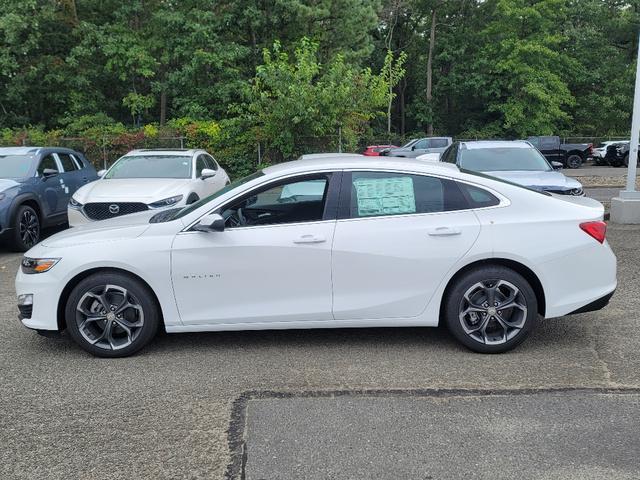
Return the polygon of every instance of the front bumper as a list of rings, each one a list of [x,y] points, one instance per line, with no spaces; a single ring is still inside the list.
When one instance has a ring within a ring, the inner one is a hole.
[[[45,273],[28,275],[19,270],[15,281],[16,293],[16,299],[22,295],[32,295],[32,303],[31,307],[30,318],[26,318],[27,311],[21,312],[19,319],[25,327],[36,330],[58,331],[58,301],[64,285],[63,279],[57,276],[54,268],[50,271]]]

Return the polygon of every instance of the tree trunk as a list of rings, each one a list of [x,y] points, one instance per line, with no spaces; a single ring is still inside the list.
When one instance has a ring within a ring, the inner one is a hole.
[[[167,96],[166,89],[163,87],[160,94],[160,126],[164,126],[166,120],[167,100]]]
[[[427,70],[426,100],[430,111],[430,119],[427,128],[427,135],[431,136],[433,133],[432,105],[432,68],[433,56],[435,41],[436,19],[436,10],[434,6],[432,10],[429,47],[428,51]]]
[[[406,77],[403,77],[400,83],[399,115],[400,117],[400,134],[404,137],[406,130],[406,110],[405,101],[406,81]]]

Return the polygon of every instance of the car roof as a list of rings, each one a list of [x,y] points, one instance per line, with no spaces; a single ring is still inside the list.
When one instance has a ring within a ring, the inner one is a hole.
[[[137,149],[131,151],[126,154],[126,156],[146,156],[155,155],[160,153],[164,155],[171,156],[192,156],[199,152],[204,152],[204,150],[198,149]]]
[[[307,160],[329,158],[344,158],[361,157],[365,156],[361,154],[351,153],[315,153],[313,154],[304,154],[299,157],[298,160]]]
[[[52,147],[30,146],[21,146],[17,147],[0,147],[0,154],[7,155],[22,155],[44,153],[60,152],[63,153],[72,153],[77,154],[80,152],[64,147]]]
[[[437,173],[443,174],[460,171],[456,165],[448,163],[426,162],[417,160],[412,158],[390,157],[373,157],[361,156],[357,159],[352,157],[350,158],[336,156],[319,159],[300,160],[273,165],[263,169],[264,175],[279,175],[289,173],[301,173],[328,170],[357,169],[390,169],[410,172]]]
[[[529,148],[535,148],[528,141],[520,140],[485,140],[483,141],[466,141],[460,142],[460,145],[469,150],[475,149],[498,148],[521,148],[525,149]]]

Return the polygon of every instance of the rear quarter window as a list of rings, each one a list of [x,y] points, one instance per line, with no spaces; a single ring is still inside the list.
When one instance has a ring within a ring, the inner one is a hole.
[[[462,183],[458,183],[458,186],[467,198],[470,208],[481,208],[499,205],[500,201],[495,195],[481,188],[467,184]]]

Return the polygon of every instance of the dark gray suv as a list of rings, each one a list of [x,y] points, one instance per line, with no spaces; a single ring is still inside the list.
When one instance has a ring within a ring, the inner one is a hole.
[[[0,149],[0,237],[17,251],[25,251],[39,242],[42,228],[67,223],[67,205],[73,193],[83,185],[99,178],[94,168],[81,153],[65,148],[31,147],[8,147]]]

